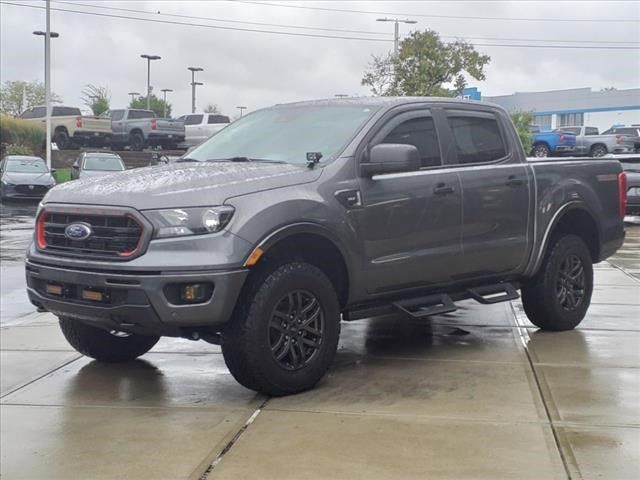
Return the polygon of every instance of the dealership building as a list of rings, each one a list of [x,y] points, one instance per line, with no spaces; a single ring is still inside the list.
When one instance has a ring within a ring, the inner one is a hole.
[[[529,111],[533,113],[534,119],[533,123],[544,129],[552,129],[564,126],[577,125],[595,126],[603,131],[613,126],[623,125],[640,124],[640,88],[620,90],[605,90],[595,91],[590,88],[582,88],[536,92],[517,92],[511,95],[493,96],[482,96],[477,88],[468,88],[463,91],[463,97],[468,99],[481,100],[498,104],[510,111]]]

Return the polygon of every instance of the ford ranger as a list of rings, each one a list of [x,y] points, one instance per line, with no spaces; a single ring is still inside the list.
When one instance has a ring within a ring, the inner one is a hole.
[[[163,335],[220,343],[228,369],[243,386],[271,395],[286,395],[312,388],[327,371],[336,354],[341,322],[394,313],[420,319],[456,310],[460,300],[472,299],[485,304],[516,299],[520,290],[526,315],[540,329],[557,331],[575,328],[587,313],[593,289],[593,265],[612,255],[623,244],[626,178],[618,161],[608,159],[528,160],[507,112],[495,105],[451,99],[384,98],[338,99],[281,105],[257,111],[237,120],[171,165],[130,170],[116,175],[65,183],[50,190],[38,210],[33,241],[26,258],[27,288],[31,303],[58,316],[63,334],[76,351],[102,362],[129,361],[149,351]]]

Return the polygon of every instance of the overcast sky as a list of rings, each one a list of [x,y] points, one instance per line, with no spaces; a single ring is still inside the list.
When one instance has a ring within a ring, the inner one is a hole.
[[[470,86],[478,86],[484,95],[510,94],[516,91],[535,91],[581,87],[626,89],[640,87],[640,50],[569,49],[484,46],[480,44],[558,44],[576,46],[640,46],[640,2],[582,1],[567,2],[555,1],[341,1],[286,2],[274,0],[260,6],[258,2],[165,0],[133,1],[70,0],[50,2],[53,8],[114,15],[122,18],[51,11],[52,30],[61,35],[52,41],[52,88],[68,105],[81,106],[80,91],[85,84],[107,85],[112,92],[112,108],[127,106],[129,91],[146,91],[146,63],[139,55],[143,53],[160,55],[163,59],[152,63],[151,82],[157,94],[161,88],[173,88],[168,98],[176,115],[190,111],[191,94],[189,65],[203,67],[195,79],[206,84],[198,89],[197,104],[200,111],[209,103],[217,104],[224,113],[236,116],[238,105],[245,105],[251,110],[276,103],[344,94],[368,95],[368,90],[359,84],[371,54],[381,54],[393,48],[393,24],[376,22],[382,13],[340,12],[291,6],[383,12],[418,21],[416,25],[400,25],[401,37],[413,29],[433,29],[447,37],[495,37],[502,40],[473,39],[477,50],[491,56],[484,82],[469,81]],[[0,80],[43,80],[43,40],[31,32],[45,28],[45,10],[9,5],[4,2],[43,7],[43,0],[0,0]],[[347,36],[387,41],[316,38],[138,21],[130,17],[215,26],[334,36]],[[357,33],[317,30],[313,27],[370,32]],[[492,19],[445,18],[441,16],[496,17]],[[236,22],[270,23],[283,26],[266,26]],[[116,9],[144,10],[149,14],[128,12]],[[568,19],[580,21],[557,22],[553,19]]]

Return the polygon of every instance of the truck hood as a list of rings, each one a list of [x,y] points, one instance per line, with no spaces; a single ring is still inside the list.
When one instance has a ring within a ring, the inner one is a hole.
[[[160,167],[147,167],[128,170],[119,174],[102,177],[82,179],[62,184],[50,191],[43,202],[119,206],[129,206],[140,210],[166,208],[213,205],[223,204],[228,198],[264,190],[301,184],[315,181],[321,174],[321,168],[310,169],[305,166],[298,166],[289,164],[214,162],[188,163],[184,162]]]

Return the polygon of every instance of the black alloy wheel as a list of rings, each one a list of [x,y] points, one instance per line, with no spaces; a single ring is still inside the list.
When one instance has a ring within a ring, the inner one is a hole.
[[[323,342],[325,318],[321,305],[313,294],[304,290],[296,290],[289,293],[278,301],[272,312],[269,324],[269,344],[273,358],[284,369],[294,371],[304,367],[315,358]]]
[[[583,300],[585,295],[585,280],[584,267],[579,257],[570,253],[562,262],[559,267],[556,288],[556,295],[558,302],[564,310],[572,311],[579,307]]]

